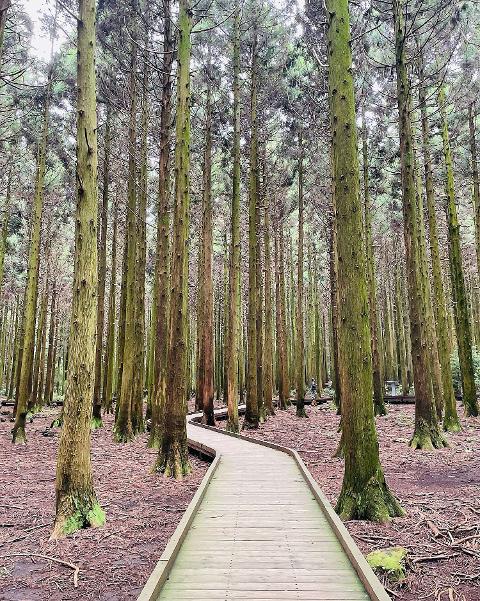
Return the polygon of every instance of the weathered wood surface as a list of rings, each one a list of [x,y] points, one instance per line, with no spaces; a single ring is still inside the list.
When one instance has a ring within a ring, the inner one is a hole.
[[[178,552],[164,554],[156,569],[160,578],[153,573],[139,600],[157,599],[162,601],[213,600],[258,601],[330,600],[357,601],[371,599],[385,601],[390,598],[371,571],[367,574],[363,557],[347,534],[347,544],[356,548],[345,551],[345,542],[330,514],[331,508],[322,506],[326,501],[313,491],[294,457],[283,452],[188,423],[188,438],[217,451],[216,465],[208,484],[197,501],[181,541],[177,544]],[[168,575],[164,568],[169,563]]]

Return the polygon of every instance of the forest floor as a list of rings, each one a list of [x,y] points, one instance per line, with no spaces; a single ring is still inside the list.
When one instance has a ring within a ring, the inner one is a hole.
[[[427,599],[434,601],[480,601],[480,418],[462,418],[462,433],[448,435],[449,448],[430,452],[409,450],[408,442],[413,430],[414,405],[390,405],[388,415],[377,419],[382,464],[388,484],[400,500],[407,513],[406,517],[393,519],[391,523],[383,525],[360,521],[347,521],[346,526],[365,555],[373,550],[402,545],[408,550],[407,577],[401,584],[384,581],[393,600],[416,601]],[[296,418],[294,406],[286,411],[279,411],[257,430],[244,432],[250,436],[276,442],[297,450],[333,505],[341,489],[343,470],[343,460],[333,457],[339,438],[338,430],[339,419],[332,407],[325,404],[306,408],[309,419]],[[458,406],[459,415],[463,415],[463,409]],[[225,422],[218,422],[219,427],[224,427]]]
[[[150,472],[157,452],[146,447],[146,433],[123,447],[112,441],[112,416],[105,416],[105,427],[92,432],[92,457],[95,487],[101,506],[106,510],[107,520],[104,528],[82,530],[64,540],[52,543],[48,540],[54,517],[54,489],[56,456],[60,430],[53,430],[53,437],[43,435],[58,412],[50,410],[40,414],[28,425],[26,446],[11,445],[10,440],[11,421],[4,415],[0,424],[0,601],[67,601],[71,600],[128,601],[136,599],[200,483],[209,465],[192,455],[193,473],[180,482],[171,481]],[[43,555],[74,564],[79,567],[78,588],[74,588],[73,580],[74,570],[51,560],[34,557],[33,553]]]

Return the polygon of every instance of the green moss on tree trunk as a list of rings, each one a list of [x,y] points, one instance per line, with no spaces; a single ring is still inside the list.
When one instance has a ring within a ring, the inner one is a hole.
[[[368,298],[367,273],[359,182],[354,86],[353,80],[348,0],[327,0],[328,26],[329,100],[331,122],[335,228],[337,234],[339,319],[338,342],[339,374],[342,397],[342,429],[345,469],[341,492],[335,508],[343,519],[367,519],[383,521],[404,513],[387,487],[380,464],[373,405],[373,383]]]

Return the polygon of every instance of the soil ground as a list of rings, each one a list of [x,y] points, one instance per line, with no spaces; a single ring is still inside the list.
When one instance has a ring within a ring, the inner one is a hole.
[[[365,555],[373,550],[402,545],[408,550],[407,576],[403,584],[391,583],[380,575],[393,600],[418,601],[425,599],[436,601],[480,601],[480,418],[462,418],[462,433],[448,435],[449,448],[428,452],[411,450],[407,445],[413,430],[414,407],[410,405],[390,405],[387,416],[377,418],[381,459],[387,481],[407,512],[406,517],[396,519],[385,525],[359,521],[346,522],[346,526]],[[298,451],[333,505],[341,489],[343,470],[343,459],[332,458],[339,440],[338,428],[339,420],[332,406],[326,404],[307,408],[308,419],[296,418],[294,407],[286,411],[279,411],[257,430],[243,432],[250,436],[280,443]],[[463,409],[458,406],[459,415],[463,415]],[[225,422],[218,422],[221,428]]]
[[[55,467],[59,430],[51,430],[52,436],[44,435],[56,414],[50,410],[35,417],[27,430],[28,442],[27,446],[11,445],[10,440],[11,423],[8,418],[0,424],[0,601],[67,601],[71,600],[128,601],[136,599],[208,468],[208,463],[191,456],[193,473],[180,482],[168,480],[160,475],[149,473],[157,452],[146,447],[146,434],[138,437],[134,442],[121,446],[112,441],[112,416],[105,416],[105,427],[92,432],[92,458],[95,487],[101,506],[106,510],[107,520],[104,528],[82,530],[67,539],[55,542],[48,540],[54,516],[54,491]],[[73,586],[73,569],[50,560],[36,557],[31,554],[41,554],[79,566],[78,589]]]

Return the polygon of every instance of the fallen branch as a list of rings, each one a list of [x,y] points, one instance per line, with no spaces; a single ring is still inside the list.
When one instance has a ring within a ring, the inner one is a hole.
[[[460,555],[460,553],[455,553],[447,555],[447,554],[434,555],[419,557],[412,559],[412,563],[416,563],[434,561],[445,559],[449,559]]]
[[[78,588],[78,576],[80,568],[76,565],[72,563],[56,558],[48,556],[42,554],[30,553],[11,553],[13,554],[1,555],[0,559],[15,557],[35,557],[50,561],[69,567],[74,570],[73,579],[74,588]]]

